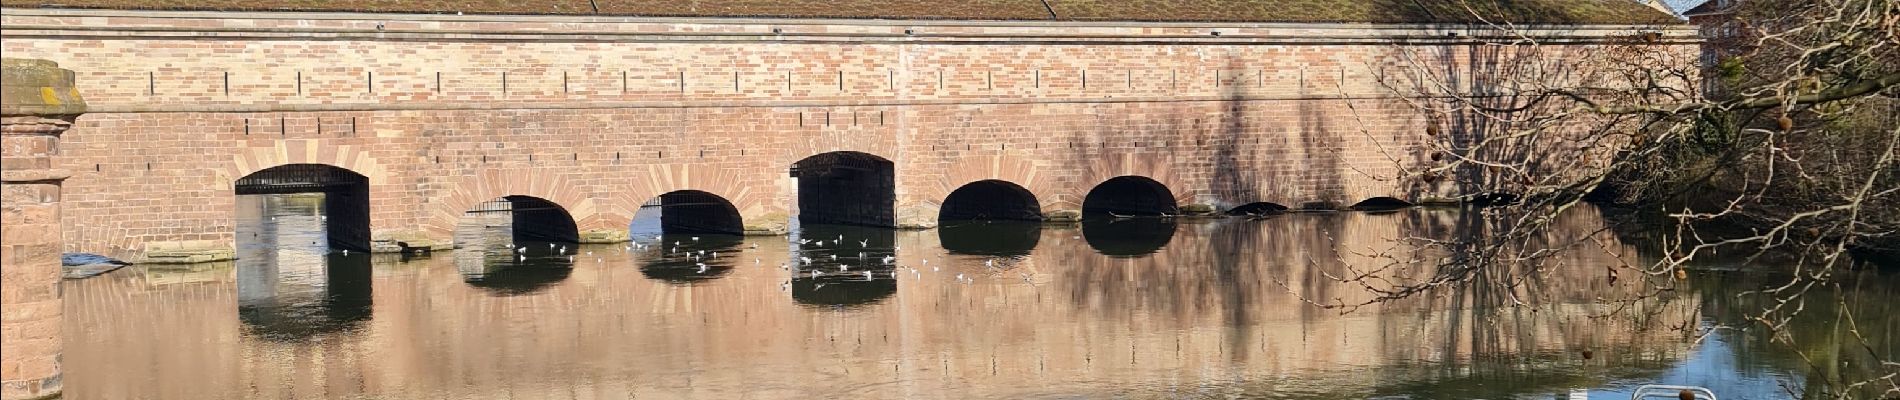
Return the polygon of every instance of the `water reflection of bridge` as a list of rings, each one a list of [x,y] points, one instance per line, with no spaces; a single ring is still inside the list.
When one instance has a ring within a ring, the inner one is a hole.
[[[590,246],[604,262],[580,261],[566,276],[526,293],[500,293],[465,283],[447,256],[375,267],[370,317],[355,332],[312,335],[311,340],[263,341],[237,334],[246,323],[230,313],[238,301],[230,268],[181,271],[145,268],[69,284],[73,331],[110,333],[76,335],[67,357],[73,395],[87,398],[158,394],[171,398],[314,398],[370,394],[400,397],[478,397],[501,392],[547,398],[704,397],[1016,397],[1047,390],[1120,392],[1135,387],[1187,391],[1190,382],[1224,385],[1269,385],[1273,391],[1356,397],[1419,381],[1450,379],[1442,366],[1504,360],[1520,369],[1558,371],[1583,365],[1677,359],[1687,346],[1672,328],[1694,317],[1690,301],[1651,303],[1651,318],[1597,318],[1596,297],[1627,295],[1584,268],[1563,269],[1529,287],[1554,303],[1538,309],[1484,308],[1497,294],[1452,290],[1344,316],[1303,304],[1297,296],[1352,299],[1364,295],[1319,276],[1407,231],[1430,230],[1439,214],[1296,215],[1260,222],[1185,223],[1161,250],[1141,257],[1107,257],[1092,250],[1078,229],[1041,229],[1037,247],[1000,270],[982,266],[996,254],[947,254],[930,232],[898,232],[889,243],[909,267],[927,257],[944,270],[893,273],[892,290],[874,305],[849,309],[809,308],[778,287],[790,275],[776,267],[796,242],[749,240],[728,271],[712,279],[684,282],[640,269],[622,247]],[[1604,252],[1576,251],[1568,262],[1590,264],[1609,262]],[[959,285],[947,277],[959,272],[978,279]],[[1594,349],[1597,361],[1580,360],[1578,349]],[[124,379],[128,367],[151,378]]]

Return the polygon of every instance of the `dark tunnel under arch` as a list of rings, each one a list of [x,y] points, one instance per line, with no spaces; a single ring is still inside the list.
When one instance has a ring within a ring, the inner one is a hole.
[[[983,180],[966,184],[951,192],[943,201],[938,217],[939,221],[970,220],[1042,221],[1043,217],[1038,200],[1032,192],[1015,183],[999,180]]]
[[[475,209],[466,211],[457,228],[457,242],[472,241],[482,242],[479,238],[472,238],[467,235],[485,235],[496,234],[492,231],[506,226],[511,242],[579,243],[579,233],[576,221],[565,208],[554,202],[533,196],[510,195],[478,204]]]
[[[663,234],[706,234],[739,235],[744,233],[742,216],[734,205],[723,197],[707,192],[695,190],[680,190],[663,194],[657,197],[657,206],[660,213],[660,229]]]
[[[895,175],[894,162],[865,152],[837,151],[814,155],[796,162],[790,172],[790,176],[797,179],[797,205],[799,222],[806,224],[828,224],[888,227],[895,227]]]
[[[1121,176],[1104,181],[1093,188],[1084,199],[1082,210],[1086,215],[1154,216],[1178,213],[1178,206],[1170,190],[1164,185],[1150,178],[1138,176]]]

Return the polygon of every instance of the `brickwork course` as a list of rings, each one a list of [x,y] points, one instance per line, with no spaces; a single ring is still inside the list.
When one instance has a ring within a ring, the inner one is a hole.
[[[689,189],[716,195],[736,208],[749,232],[782,232],[799,205],[790,167],[814,155],[855,151],[889,161],[894,167],[896,220],[903,226],[930,226],[947,195],[972,181],[1003,180],[1031,194],[1043,215],[1072,215],[1096,184],[1133,175],[1161,184],[1178,204],[1217,211],[1259,202],[1336,207],[1381,196],[1413,201],[1459,196],[1450,186],[1409,173],[1428,160],[1429,118],[1393,92],[1390,71],[1412,65],[1405,55],[1425,54],[1448,71],[1471,68],[1490,17],[1537,23],[1544,54],[1586,80],[1603,47],[1645,32],[1664,32],[1662,44],[1694,52],[1693,31],[1642,5],[1618,0],[1523,1],[1501,9],[1463,10],[1446,2],[1305,0],[1245,1],[614,1],[68,1],[3,1],[0,46],[7,56],[47,60],[72,72],[60,85],[16,93],[9,77],[7,104],[86,94],[85,115],[58,110],[6,116],[4,399],[28,398],[59,392],[59,251],[93,252],[135,260],[155,251],[185,259],[231,252],[236,204],[235,181],[262,170],[292,164],[327,164],[368,178],[370,234],[377,239],[448,243],[470,209],[509,195],[552,201],[573,217],[584,238],[620,240],[639,206],[665,193]]]
[[[1504,2],[1478,2],[1454,0],[974,0],[966,1],[892,0],[595,0],[514,1],[498,0],[461,1],[289,0],[0,0],[0,6],[26,8],[85,8],[153,10],[385,12],[394,13],[475,14],[607,15],[614,16],[972,20],[1053,21],[1333,22],[1358,23],[1497,22],[1563,24],[1660,24],[1677,23],[1671,16],[1630,0],[1523,0]]]
[[[448,241],[463,211],[505,195],[533,196],[565,207],[584,232],[623,231],[640,204],[669,191],[698,189],[731,201],[750,230],[772,231],[796,213],[795,185],[785,171],[800,159],[832,151],[863,152],[895,162],[898,220],[926,227],[946,195],[967,183],[996,178],[1029,189],[1047,214],[1076,209],[1093,186],[1116,176],[1138,175],[1164,183],[1180,204],[1205,204],[1224,209],[1255,202],[1344,205],[1379,196],[1411,201],[1458,194],[1404,172],[1421,162],[1426,120],[1414,106],[1392,97],[1380,74],[1405,63],[1398,54],[1422,52],[1463,61],[1483,28],[1460,24],[1419,25],[837,20],[128,11],[8,8],[4,17],[4,50],[9,56],[51,59],[72,70],[93,107],[68,134],[57,166],[73,172],[62,222],[67,250],[133,256],[154,243],[231,243],[235,180],[273,166],[311,162],[339,167],[369,177],[373,236]],[[1576,25],[1544,30],[1551,57],[1586,62],[1600,46],[1645,29],[1693,35],[1683,26]],[[742,15],[797,3],[732,2],[717,15]],[[1149,2],[1050,2],[1052,6],[1103,11]],[[1240,16],[1240,8],[1209,8],[1204,12]]]

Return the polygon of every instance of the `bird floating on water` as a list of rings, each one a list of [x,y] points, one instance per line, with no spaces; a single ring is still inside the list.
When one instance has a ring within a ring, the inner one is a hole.
[[[698,272],[702,274],[706,273],[708,271],[708,267],[706,264],[702,263],[698,263],[697,266],[699,267]]]
[[[700,237],[694,236],[696,237],[690,237],[691,240],[695,242],[696,242],[700,241]]]

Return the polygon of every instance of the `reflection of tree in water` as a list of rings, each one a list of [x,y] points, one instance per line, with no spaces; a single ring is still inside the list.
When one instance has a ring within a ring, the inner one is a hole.
[[[744,237],[736,235],[694,234],[667,234],[646,250],[640,262],[640,272],[648,278],[674,284],[686,284],[720,278],[730,274],[736,266],[741,265],[741,247]],[[702,263],[705,267],[701,272]]]
[[[1800,396],[1804,398],[1833,398],[1840,393],[1864,399],[1895,395],[1876,385],[1850,387],[1850,383],[1892,378],[1900,369],[1900,365],[1882,364],[1883,360],[1900,359],[1900,302],[1891,300],[1900,296],[1900,275],[1890,271],[1868,270],[1864,271],[1840,271],[1831,279],[1841,284],[1818,289],[1821,295],[1809,298],[1826,300],[1802,302],[1798,315],[1793,307],[1784,307],[1786,311],[1768,318],[1782,324],[1779,330],[1768,329],[1754,320],[1777,301],[1772,295],[1759,292],[1787,283],[1786,274],[1743,271],[1718,271],[1701,274],[1689,280],[1694,291],[1703,293],[1699,310],[1716,325],[1734,328],[1712,331],[1733,344],[1733,364],[1789,368],[1803,371]],[[1737,281],[1755,283],[1751,285],[1734,285]]]
[[[896,264],[884,264],[883,259],[895,256],[895,231],[887,228],[817,224],[805,224],[798,228],[793,239],[793,278],[789,286],[793,299],[800,304],[812,306],[860,306],[880,303],[896,294],[897,284],[893,275]],[[811,262],[805,265],[799,257],[809,258]],[[872,277],[864,276],[869,271]]]
[[[1076,265],[1061,269],[1058,283],[1076,306],[1107,315],[1137,312],[1189,318],[1218,315],[1230,331],[1224,332],[1237,360],[1254,351],[1241,342],[1257,337],[1261,329],[1279,329],[1263,321],[1288,320],[1317,322],[1338,317],[1342,311],[1322,308],[1309,302],[1359,304],[1380,296],[1360,286],[1369,282],[1429,281],[1445,261],[1461,257],[1444,248],[1422,253],[1405,240],[1481,234],[1488,218],[1480,213],[1412,210],[1391,214],[1341,213],[1289,215],[1260,221],[1228,220],[1186,223],[1179,229],[1200,230],[1206,234],[1177,234],[1172,243],[1146,257],[1129,259],[1064,249],[1071,253],[1054,257]],[[1386,357],[1405,360],[1443,360],[1447,362],[1392,369],[1395,382],[1420,382],[1448,379],[1512,380],[1565,367],[1551,364],[1575,348],[1592,349],[1633,368],[1645,361],[1632,358],[1678,342],[1660,343],[1656,340],[1681,339],[1681,333],[1668,329],[1688,321],[1680,304],[1657,299],[1635,305],[1649,311],[1611,320],[1598,319],[1590,306],[1600,298],[1616,299],[1636,296],[1632,287],[1608,287],[1595,272],[1616,258],[1601,250],[1565,252],[1559,264],[1580,267],[1511,274],[1531,277],[1495,285],[1449,285],[1411,297],[1351,311],[1348,315],[1369,314],[1414,321],[1385,327]],[[1584,224],[1593,214],[1562,218],[1553,225],[1569,228],[1543,239],[1543,246],[1570,245],[1601,237],[1600,225]],[[1552,306],[1534,309],[1515,306],[1515,299],[1536,296]],[[1439,370],[1471,365],[1474,361],[1485,365],[1463,371]],[[1474,271],[1485,278],[1499,271]],[[1368,274],[1364,283],[1350,280]]]

